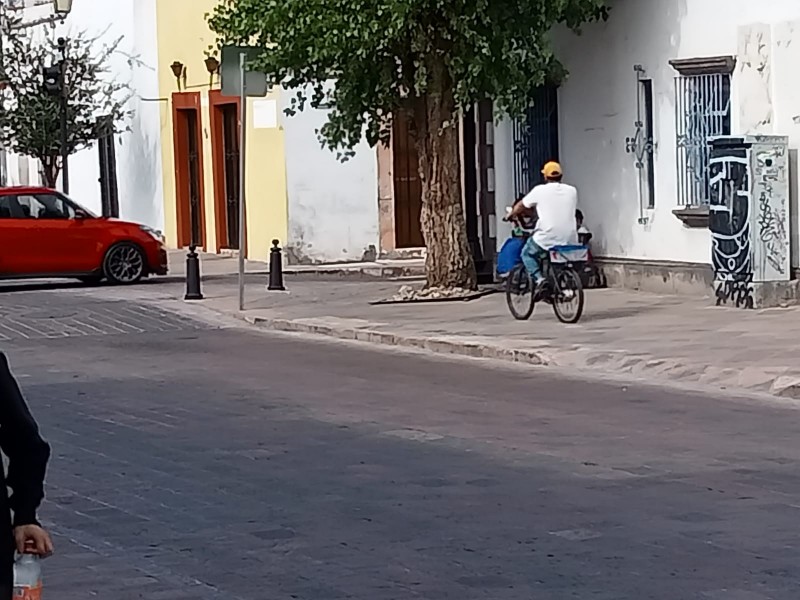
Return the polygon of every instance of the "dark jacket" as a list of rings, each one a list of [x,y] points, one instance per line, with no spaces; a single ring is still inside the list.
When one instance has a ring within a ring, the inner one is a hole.
[[[6,356],[0,351],[0,448],[8,460],[8,472],[0,470],[4,483],[0,492],[0,539],[6,540],[0,547],[0,600],[11,600],[13,556],[14,549],[12,527],[36,523],[36,512],[44,497],[44,480],[51,449],[41,437],[37,425],[26,404],[19,387],[10,370]],[[7,491],[8,486],[12,492],[10,498]],[[13,510],[13,523],[9,512]]]

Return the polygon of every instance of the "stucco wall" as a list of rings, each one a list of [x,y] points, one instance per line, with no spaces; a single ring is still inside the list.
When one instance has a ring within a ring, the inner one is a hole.
[[[308,109],[291,117],[281,114],[285,143],[289,228],[286,247],[287,257],[292,263],[313,263],[373,259],[379,244],[377,162],[376,152],[363,142],[355,149],[356,155],[345,162],[338,161],[336,154],[321,146],[316,132],[327,121],[327,111]],[[283,97],[288,99],[291,95],[287,93]]]
[[[218,246],[215,231],[214,188],[208,90],[212,88],[208,72],[204,63],[208,48],[216,43],[214,34],[209,30],[205,16],[214,9],[217,0],[157,0],[158,41],[159,85],[161,99],[161,128],[164,190],[165,230],[169,244],[175,246],[177,239],[177,223],[171,94],[178,91],[178,84],[169,66],[177,60],[186,66],[186,79],[183,91],[199,92],[201,97],[202,154],[204,178],[204,211],[206,227],[206,249],[215,252]],[[248,100],[246,200],[247,240],[247,255],[253,259],[267,260],[272,239],[286,240],[287,223],[286,196],[286,176],[283,148],[283,131],[278,127],[257,127],[254,107],[267,101],[260,99]],[[267,100],[280,103],[280,92],[275,90]],[[217,89],[219,83],[215,80],[213,86]]]
[[[128,82],[135,92],[128,105],[134,116],[128,124],[131,130],[117,136],[116,145],[117,175],[121,218],[163,228],[163,201],[159,136],[160,120],[157,102],[153,102],[157,97],[158,65],[156,60],[155,19],[155,0],[118,0],[112,3],[102,0],[77,0],[65,26],[66,33],[75,30],[86,30],[89,35],[102,35],[101,39],[110,42],[119,37],[123,38],[118,51],[109,58],[109,77]],[[96,212],[101,212],[101,199],[98,149],[94,146],[76,154],[70,161],[70,195]]]
[[[127,106],[135,114],[132,120],[120,124],[122,128],[130,127],[131,131],[119,134],[116,138],[117,175],[121,218],[162,228],[164,223],[160,149],[160,117],[157,102],[149,101],[158,97],[158,71],[155,32],[155,0],[76,0],[66,22],[57,26],[58,34],[67,36],[83,30],[90,36],[99,36],[98,44],[110,43],[118,38],[123,38],[118,50],[110,57],[107,77],[128,82],[136,93]],[[101,192],[99,182],[99,157],[97,147],[93,146],[74,154],[70,160],[70,195],[94,212],[101,212]],[[32,159],[9,157],[9,180],[11,184],[40,184],[39,164]],[[51,14],[51,6],[40,6],[26,10],[26,20],[33,20]]]
[[[559,92],[560,153],[568,180],[580,187],[582,207],[600,253],[617,257],[709,263],[710,257],[709,231],[688,229],[671,213],[677,206],[674,80],[676,73],[669,64],[670,59],[736,55],[738,59],[732,87],[732,132],[788,134],[794,151],[800,142],[800,80],[793,74],[800,58],[800,4],[794,0],[773,0],[756,3],[749,0],[615,0],[609,22],[586,27],[580,37],[561,30],[555,34],[558,52],[571,74]],[[646,212],[647,224],[639,224],[638,175],[633,156],[626,152],[625,139],[635,133],[637,92],[634,65],[641,64],[654,84],[656,209]],[[503,122],[497,128],[497,165],[498,211],[513,198],[513,157],[510,124]],[[797,168],[792,173],[792,190],[796,190]],[[497,241],[503,242],[505,228]]]

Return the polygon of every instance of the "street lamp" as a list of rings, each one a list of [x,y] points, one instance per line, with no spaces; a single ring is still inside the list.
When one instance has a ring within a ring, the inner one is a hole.
[[[68,129],[68,101],[69,91],[67,75],[68,64],[67,57],[67,40],[62,37],[57,39],[57,45],[61,55],[60,65],[61,69],[60,88],[61,96],[60,100],[61,140],[62,176],[62,190],[65,195],[69,195],[69,152]],[[71,0],[67,0],[67,4],[71,4]]]
[[[64,16],[68,15],[72,11],[73,0],[53,0],[54,4],[54,12],[59,15]]]

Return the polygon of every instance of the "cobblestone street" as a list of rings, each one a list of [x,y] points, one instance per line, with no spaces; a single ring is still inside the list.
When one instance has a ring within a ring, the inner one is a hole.
[[[160,309],[122,301],[111,302],[105,301],[85,301],[62,307],[58,305],[39,307],[35,295],[24,295],[22,300],[31,299],[31,304],[3,304],[0,316],[0,342],[22,339],[51,339],[67,337],[138,333],[172,332],[196,328],[197,324],[183,317]]]
[[[0,341],[54,450],[42,519],[56,533],[57,555],[45,563],[46,597],[69,600],[97,597],[114,599],[361,600],[647,599],[794,600],[800,577],[796,536],[800,431],[795,404],[699,395],[666,389],[565,379],[542,370],[400,352],[251,331],[230,320],[206,318],[199,306],[196,320],[144,302],[124,301],[113,291],[57,290],[0,294]]]

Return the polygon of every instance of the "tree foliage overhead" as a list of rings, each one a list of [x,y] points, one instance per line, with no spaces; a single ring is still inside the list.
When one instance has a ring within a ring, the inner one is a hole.
[[[549,78],[558,80],[564,73],[550,46],[550,33],[559,23],[575,29],[585,22],[607,16],[603,0],[221,0],[208,21],[221,42],[262,48],[259,60],[251,67],[265,72],[273,83],[295,91],[291,110],[301,110],[307,105],[331,108],[320,135],[329,148],[348,151],[365,137],[371,145],[391,139],[392,115],[402,111],[408,117],[419,161],[422,202],[420,224],[426,247],[426,276],[428,288],[474,289],[478,281],[466,229],[462,194],[458,113],[482,100],[492,100],[498,114],[523,115],[535,90]]]
[[[348,0],[222,0],[208,21],[222,41],[265,48],[257,67],[265,71],[274,82],[299,91],[295,108],[329,106],[333,108],[322,134],[330,148],[353,148],[365,134],[370,145],[388,136],[388,115],[430,91],[436,63],[444,64],[446,80],[452,84],[456,109],[466,107],[481,99],[492,99],[498,112],[517,117],[525,112],[534,89],[550,78],[560,79],[564,72],[552,51],[549,38],[552,28],[560,23],[576,30],[583,23],[608,16],[604,0]],[[338,85],[328,90],[323,83],[335,79]]]
[[[0,80],[3,84],[0,94],[0,138],[9,151],[41,160],[48,186],[54,186],[61,168],[60,160],[61,144],[60,98],[49,94],[43,87],[43,67],[59,64],[61,53],[57,46],[57,36],[53,29],[18,28],[13,16],[8,14],[8,32],[5,38],[5,62],[0,67]],[[67,51],[68,128],[68,146],[70,154],[92,145],[100,134],[124,130],[130,113],[127,107],[131,94],[129,86],[113,77],[108,69],[109,57],[119,49],[121,38],[105,43],[100,36],[92,36],[82,31],[70,34]]]

